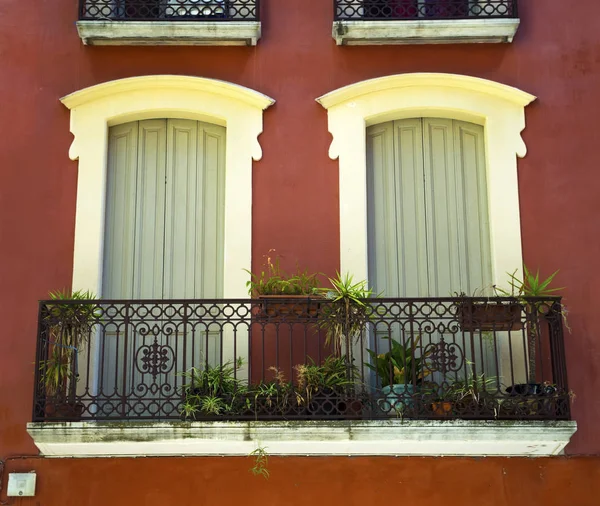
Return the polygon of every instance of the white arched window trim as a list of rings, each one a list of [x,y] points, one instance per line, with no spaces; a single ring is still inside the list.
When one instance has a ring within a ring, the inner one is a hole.
[[[252,160],[260,160],[262,153],[258,139],[263,127],[263,111],[274,103],[273,99],[253,90],[227,82],[196,77],[162,75],[135,77],[108,82],[77,91],[60,100],[71,112],[71,131],[75,137],[69,152],[71,160],[79,160],[73,274],[73,289],[91,290],[102,296],[102,277],[108,136],[108,127],[118,124],[148,118],[181,118],[210,122],[226,127],[225,235],[224,240],[225,264],[224,281],[224,296],[229,299],[247,295],[245,284],[247,276],[243,269],[251,266]]]
[[[366,127],[390,120],[424,116],[464,120],[483,125],[485,131],[493,279],[496,284],[505,285],[507,273],[519,269],[522,263],[522,252],[517,169],[517,156],[525,157],[526,147],[520,135],[525,127],[524,108],[537,98],[518,89],[484,79],[451,74],[417,73],[395,75],[364,81],[335,90],[316,100],[328,111],[329,132],[334,136],[328,155],[333,159],[339,158],[340,224],[340,267],[342,272],[351,272],[356,279],[368,279],[366,156]]]

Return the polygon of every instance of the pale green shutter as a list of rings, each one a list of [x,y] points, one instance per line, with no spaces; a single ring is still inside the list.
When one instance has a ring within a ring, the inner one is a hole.
[[[187,120],[169,120],[167,140],[167,184],[165,242],[165,298],[213,298],[222,296],[224,203],[225,128]]]
[[[225,128],[194,121],[173,119],[169,120],[150,120],[120,125],[110,129],[108,183],[106,217],[103,298],[212,298],[222,296],[224,241],[225,153]]]
[[[138,123],[134,122],[110,128],[109,137],[106,215],[106,222],[104,242],[103,298],[133,298],[133,269],[135,234],[135,211],[137,187]]]
[[[375,290],[389,296],[450,296],[453,291],[472,293],[475,289],[489,287],[491,280],[491,266],[483,128],[477,125],[445,119],[409,119],[372,126],[367,131],[367,167],[369,250],[369,280]]]

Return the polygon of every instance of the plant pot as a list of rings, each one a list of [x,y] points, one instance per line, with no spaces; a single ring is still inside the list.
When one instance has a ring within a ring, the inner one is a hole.
[[[556,387],[549,385],[542,384],[538,383],[525,383],[521,384],[517,384],[510,386],[506,388],[506,392],[511,395],[526,396],[547,396],[552,395],[556,393]]]
[[[452,415],[453,407],[453,403],[449,401],[438,401],[432,403],[431,407],[433,412],[435,416],[442,417],[446,418]]]
[[[395,384],[383,387],[381,392],[386,398],[378,400],[379,409],[385,414],[399,414],[403,412],[406,407],[412,407],[413,403],[412,395],[414,394],[414,386],[411,384]]]
[[[45,416],[49,419],[56,419],[72,421],[79,421],[83,413],[85,406],[81,403],[70,401],[54,401],[48,400],[45,405]]]
[[[258,299],[260,303],[258,310],[257,318],[262,319],[271,318],[315,318],[318,316],[320,307],[320,299],[303,295],[259,295]]]
[[[465,419],[489,419],[496,418],[499,404],[497,399],[492,395],[486,395],[481,392],[479,399],[476,399],[471,396],[467,396],[459,400],[454,403],[454,411],[458,418]]]
[[[509,331],[520,330],[524,327],[521,321],[522,312],[522,308],[519,303],[499,304],[492,302],[483,302],[461,301],[458,305],[457,317],[462,330],[467,332],[486,331]]]

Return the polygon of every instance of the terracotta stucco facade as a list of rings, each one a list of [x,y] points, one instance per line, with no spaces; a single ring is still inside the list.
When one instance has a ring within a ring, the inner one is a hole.
[[[253,164],[252,253],[255,268],[269,249],[276,249],[290,268],[297,264],[332,275],[339,266],[338,164],[327,157],[331,136],[327,131],[327,113],[314,99],[332,90],[370,78],[412,72],[437,72],[474,76],[514,86],[539,97],[527,110],[524,137],[529,153],[518,163],[523,247],[525,262],[547,273],[559,269],[558,284],[563,287],[572,333],[565,335],[569,383],[577,397],[571,412],[580,427],[566,450],[571,455],[599,455],[600,439],[597,423],[600,414],[600,341],[596,332],[596,300],[600,275],[595,267],[600,251],[598,228],[600,182],[596,111],[600,108],[600,45],[597,28],[600,6],[596,0],[580,0],[576,6],[562,0],[520,1],[521,26],[513,44],[374,47],[337,47],[331,37],[332,6],[327,0],[262,0],[262,37],[257,47],[83,47],[75,29],[77,1],[69,0],[36,3],[6,0],[0,10],[0,278],[2,289],[0,296],[0,457],[37,453],[24,427],[31,417],[37,303],[50,290],[71,285],[78,162],[69,161],[69,112],[58,99],[79,89],[115,79],[152,74],[180,74],[224,80],[262,92],[278,101],[264,114],[263,159]],[[412,504],[477,504],[481,505],[560,504],[593,505],[598,492],[600,458],[538,459],[396,459],[392,458],[318,459],[273,458],[270,481],[251,477],[247,458],[54,461],[11,461],[7,468],[39,471],[39,495],[25,504],[127,504],[133,501],[148,505],[206,499],[206,503],[237,504],[247,500],[270,504],[336,501],[351,486],[353,491],[346,501],[362,505],[393,487],[396,498]]]

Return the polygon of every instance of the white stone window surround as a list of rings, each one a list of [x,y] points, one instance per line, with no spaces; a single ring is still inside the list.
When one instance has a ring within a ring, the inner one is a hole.
[[[339,159],[340,235],[340,267],[342,272],[351,272],[356,279],[368,279],[366,156],[366,127],[391,120],[419,117],[438,117],[468,121],[485,126],[485,135],[493,277],[495,285],[506,285],[507,274],[522,266],[522,254],[517,165],[517,156],[525,157],[526,147],[520,135],[525,127],[524,108],[537,98],[528,93],[493,81],[461,75],[434,73],[414,73],[388,76],[360,82],[332,91],[316,100],[328,111],[329,132],[334,136],[328,155],[333,159]]]
[[[225,227],[224,236],[225,266],[223,292],[224,298],[239,298],[248,295],[245,285],[247,276],[243,270],[251,265],[252,160],[261,160],[262,152],[258,139],[263,129],[263,111],[274,103],[273,99],[253,90],[227,82],[197,77],[165,75],[153,75],[110,81],[75,92],[61,99],[62,103],[71,110],[71,131],[75,137],[68,154],[73,161],[79,159],[72,289],[86,289],[102,296],[102,278],[108,137],[108,127],[118,124],[152,118],[180,118],[209,122],[226,127]]]

